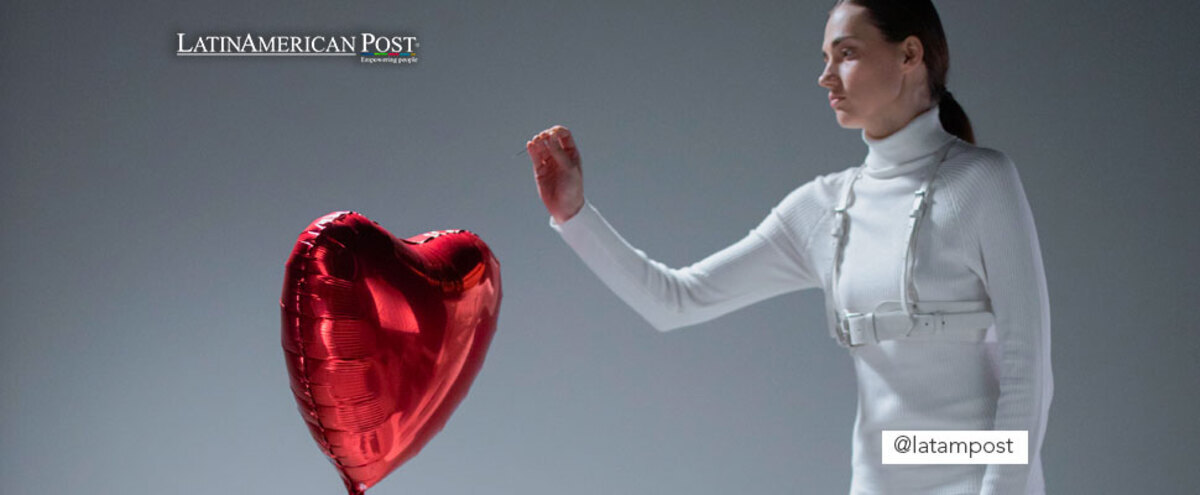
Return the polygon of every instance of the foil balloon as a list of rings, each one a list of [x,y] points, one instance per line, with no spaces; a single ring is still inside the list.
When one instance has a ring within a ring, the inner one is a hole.
[[[355,212],[333,212],[312,222],[297,240],[287,264],[281,300],[282,343],[292,391],[300,413],[317,445],[338,469],[350,495],[360,495],[419,452],[436,435],[465,396],[481,366],[495,330],[501,296],[499,264],[484,241],[466,230],[433,231],[405,239],[397,239],[376,223]]]

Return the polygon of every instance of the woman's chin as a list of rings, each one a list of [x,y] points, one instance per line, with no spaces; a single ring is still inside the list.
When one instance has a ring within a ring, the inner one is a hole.
[[[852,117],[845,112],[840,110],[835,110],[835,116],[838,123],[842,128],[850,129],[861,128],[857,124]]]

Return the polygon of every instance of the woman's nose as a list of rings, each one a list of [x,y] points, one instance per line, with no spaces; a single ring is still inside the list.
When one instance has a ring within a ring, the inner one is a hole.
[[[833,73],[829,70],[831,66],[827,65],[823,71],[819,74],[818,79],[818,84],[819,86],[828,88],[832,87],[833,77]]]

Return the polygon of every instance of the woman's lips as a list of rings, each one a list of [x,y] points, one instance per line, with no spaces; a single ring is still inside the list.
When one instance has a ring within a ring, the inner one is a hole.
[[[844,97],[831,97],[830,100],[830,106],[832,107],[836,107],[836,105],[840,102],[846,98]]]

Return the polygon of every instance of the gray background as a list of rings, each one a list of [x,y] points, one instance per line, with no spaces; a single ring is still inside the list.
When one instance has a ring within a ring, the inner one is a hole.
[[[505,294],[496,340],[466,401],[424,451],[371,490],[380,494],[845,493],[856,387],[850,359],[825,333],[820,291],[793,292],[697,326],[659,335],[607,289],[549,227],[522,149],[529,136],[558,122],[574,130],[583,154],[587,196],[631,243],[671,266],[683,266],[738,240],[791,190],[815,176],[858,164],[866,150],[857,131],[838,127],[817,80],[828,1],[619,3],[393,2],[80,2],[8,0],[0,8],[1,224],[0,491],[7,495],[97,493],[341,493],[341,483],[304,428],[290,393],[279,340],[278,300],[284,263],[298,234],[312,219],[334,210],[355,209],[403,237],[438,229],[469,228],[489,243],[502,263]],[[949,86],[972,117],[980,144],[1004,151],[1017,163],[1035,215],[1051,294],[1056,388],[1043,454],[1050,493],[1186,493],[1199,483],[1195,304],[1197,300],[1198,69],[1195,2],[1005,2],[939,2],[952,53]],[[366,65],[350,58],[178,58],[173,55],[176,33],[411,32],[420,37],[420,62],[414,66]]]

